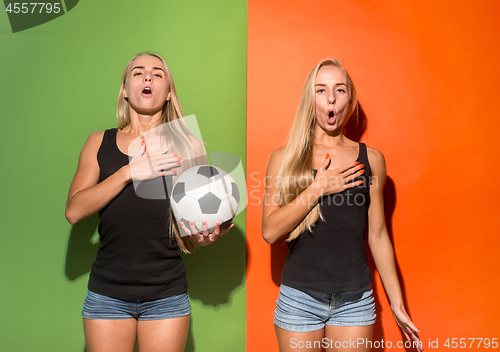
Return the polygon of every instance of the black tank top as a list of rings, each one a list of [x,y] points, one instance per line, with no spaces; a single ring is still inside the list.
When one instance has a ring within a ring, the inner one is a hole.
[[[327,293],[353,292],[363,290],[370,285],[372,278],[368,263],[364,240],[368,209],[370,200],[369,193],[371,170],[368,160],[366,145],[359,142],[359,154],[357,160],[364,165],[365,173],[356,179],[365,181],[360,185],[336,194],[321,197],[319,203],[325,221],[318,220],[312,232],[306,230],[294,240],[288,243],[289,249],[282,272],[281,281],[284,285],[299,289]]]
[[[175,240],[169,234],[169,199],[146,199],[138,197],[131,182],[105,207],[99,212],[100,222],[98,229],[101,243],[94,263],[91,270],[88,289],[98,294],[121,299],[157,299],[187,292],[186,270],[181,258],[181,252]],[[99,183],[129,163],[129,157],[119,150],[116,143],[117,128],[105,131],[97,156],[100,169]]]

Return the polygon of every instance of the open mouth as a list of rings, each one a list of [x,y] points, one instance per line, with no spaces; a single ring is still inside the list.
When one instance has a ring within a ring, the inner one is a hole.
[[[334,111],[329,111],[328,114],[327,122],[330,124],[334,124],[336,120],[335,114]]]
[[[148,95],[146,96],[152,95],[152,91],[150,87],[145,87],[142,92],[143,95]]]

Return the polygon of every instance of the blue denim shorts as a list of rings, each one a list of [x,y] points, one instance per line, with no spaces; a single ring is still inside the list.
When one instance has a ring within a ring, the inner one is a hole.
[[[138,320],[150,320],[169,319],[189,315],[191,310],[187,292],[182,294],[160,299],[152,300],[125,300],[117,299],[105,296],[88,291],[85,298],[82,312],[82,316],[87,319],[105,319],[110,320],[134,318]]]
[[[372,293],[371,286],[358,292],[348,292],[333,294],[299,290],[285,285],[281,285],[280,292],[275,312],[274,324],[279,327],[286,330],[296,332],[308,332],[318,330],[323,328],[327,325],[344,326],[360,326],[371,325],[375,323],[376,316],[374,299]]]

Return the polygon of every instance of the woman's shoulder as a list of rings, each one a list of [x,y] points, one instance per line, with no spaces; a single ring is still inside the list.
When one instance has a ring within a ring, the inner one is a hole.
[[[203,155],[205,154],[205,150],[203,144],[203,142],[199,140],[196,136],[192,135],[190,135],[189,138],[189,140],[197,156],[198,155]]]
[[[90,134],[91,135],[87,138],[87,142],[85,143],[90,143],[92,144],[99,143],[99,146],[101,143],[103,138],[106,131],[97,131]]]
[[[271,158],[276,157],[277,157],[281,158],[285,150],[285,146],[281,146],[277,148],[276,148],[271,155]]]
[[[384,159],[384,156],[382,152],[377,149],[372,147],[366,146],[367,152],[369,158],[375,160],[379,160]]]
[[[367,154],[368,160],[372,169],[372,172],[375,173],[381,172],[385,173],[385,159],[383,153],[379,151],[379,150],[372,147],[367,147]]]
[[[361,148],[363,144],[366,148],[367,157],[368,157],[370,163],[374,162],[377,163],[384,161],[384,155],[378,150],[374,148],[370,147],[364,143],[355,141],[347,138],[345,138],[346,143],[345,144],[346,146],[355,148],[357,147]]]
[[[285,146],[280,146],[282,147],[279,147],[272,152],[269,163],[280,163],[283,157],[284,152],[285,150]]]
[[[275,149],[271,155],[268,166],[268,174],[271,170],[273,172],[277,172],[281,163],[285,149],[285,147],[283,146],[276,149]]]
[[[106,131],[97,131],[90,134],[90,135],[87,139],[83,147],[83,150],[92,151],[97,152],[103,140],[104,135]]]

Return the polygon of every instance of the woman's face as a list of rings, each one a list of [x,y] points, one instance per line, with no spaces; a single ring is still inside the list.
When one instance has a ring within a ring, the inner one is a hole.
[[[156,57],[147,55],[148,56],[142,56],[133,61],[128,83],[124,95],[128,100],[130,108],[139,114],[148,115],[153,115],[162,110],[166,101],[170,100],[170,89],[165,67],[161,60]]]
[[[342,127],[346,120],[349,109],[351,96],[348,85],[347,77],[344,70],[335,66],[329,65],[319,68],[315,82],[316,123],[325,131],[334,131]]]

